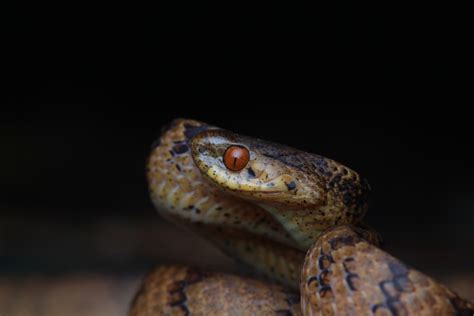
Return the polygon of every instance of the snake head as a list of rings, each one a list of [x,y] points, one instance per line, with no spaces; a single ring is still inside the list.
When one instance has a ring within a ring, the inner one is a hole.
[[[330,159],[317,155],[308,153],[289,147],[250,137],[244,136],[221,129],[207,129],[195,135],[190,141],[192,156],[201,173],[214,184],[226,191],[245,199],[256,201],[261,204],[288,210],[297,210],[310,209],[319,210],[323,209],[351,211],[355,216],[365,213],[368,189],[367,183],[352,170]]]

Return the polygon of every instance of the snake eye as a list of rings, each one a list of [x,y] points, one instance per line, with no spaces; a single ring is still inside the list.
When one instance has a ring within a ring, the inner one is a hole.
[[[249,151],[247,148],[240,146],[233,145],[228,147],[224,153],[223,158],[224,163],[227,168],[232,171],[239,171],[243,169],[247,164],[249,160]]]

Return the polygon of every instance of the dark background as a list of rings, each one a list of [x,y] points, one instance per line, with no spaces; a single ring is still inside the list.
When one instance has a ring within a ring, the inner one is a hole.
[[[467,82],[461,78],[465,70],[462,27],[458,12],[443,4],[326,2],[294,3],[292,2],[169,3],[139,6],[134,4],[42,3],[2,9],[1,32],[2,47],[0,137],[0,277],[59,276],[84,273],[142,276],[154,264],[178,262],[224,269],[232,264],[207,244],[161,220],[149,201],[143,169],[150,145],[159,134],[161,126],[176,117],[195,118],[241,133],[282,143],[330,157],[353,168],[368,179],[373,190],[367,221],[384,235],[388,250],[416,267],[443,279],[453,273],[471,273],[474,265],[473,205],[474,179],[471,114],[459,108]],[[44,315],[54,315],[47,307]],[[80,286],[86,295],[90,288]]]
[[[2,198],[0,204],[4,221],[12,220],[20,226],[7,226],[9,233],[3,242],[7,249],[11,240],[24,245],[22,256],[28,257],[28,247],[36,247],[37,236],[28,233],[28,227],[39,221],[52,227],[74,227],[86,234],[92,224],[117,221],[138,223],[159,220],[148,198],[144,168],[150,145],[159,134],[161,127],[175,117],[189,117],[198,119],[242,133],[286,144],[330,157],[352,167],[368,179],[372,187],[372,201],[367,220],[384,235],[388,246],[410,259],[414,257],[422,265],[430,259],[418,253],[428,253],[459,256],[467,269],[472,269],[472,247],[474,240],[471,228],[474,223],[472,212],[474,186],[472,182],[474,175],[471,127],[468,121],[460,115],[413,116],[406,112],[380,106],[370,111],[358,106],[346,113],[339,105],[287,105],[286,108],[297,113],[313,113],[314,120],[266,119],[265,115],[246,110],[252,119],[237,117],[224,110],[207,111],[199,109],[186,109],[163,104],[139,111],[134,107],[119,107],[104,109],[88,106],[39,107],[35,110],[4,112],[2,128],[1,186]],[[97,258],[84,258],[74,263],[61,256],[54,256],[53,247],[43,263],[33,260],[24,262],[14,255],[19,250],[12,247],[0,265],[13,271],[35,269],[63,270],[89,267],[112,268]],[[117,270],[150,265],[150,259],[129,256],[128,261],[113,262]],[[431,268],[458,267],[459,261],[443,260],[443,263],[431,264]],[[52,88],[43,90],[36,100],[50,97],[56,90]],[[271,112],[283,107],[267,105],[254,107]],[[61,236],[48,246],[66,247],[61,241],[68,236]],[[73,102],[76,96],[70,91],[63,91]],[[318,118],[318,113],[325,113],[323,118]],[[120,231],[115,231],[119,240]]]

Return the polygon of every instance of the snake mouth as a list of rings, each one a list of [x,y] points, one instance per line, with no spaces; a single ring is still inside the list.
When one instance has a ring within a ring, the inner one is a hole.
[[[242,193],[260,194],[269,195],[274,195],[279,194],[284,192],[286,191],[278,190],[271,191],[259,190],[235,190],[235,192]]]

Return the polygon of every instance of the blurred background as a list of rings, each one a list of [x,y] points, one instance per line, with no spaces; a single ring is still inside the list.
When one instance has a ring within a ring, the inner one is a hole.
[[[381,232],[391,253],[455,288],[461,294],[474,300],[474,231],[474,184],[472,116],[453,106],[461,93],[447,90],[453,85],[457,91],[466,85],[452,70],[464,69],[457,41],[446,18],[450,8],[419,4],[388,3],[316,2],[301,4],[274,1],[209,4],[173,2],[150,5],[82,3],[42,3],[3,8],[0,22],[3,54],[0,93],[0,316],[60,315],[124,315],[143,275],[156,264],[177,263],[196,265],[215,270],[238,272],[238,267],[204,241],[160,219],[149,200],[144,171],[146,157],[163,124],[177,117],[196,118],[240,133],[279,142],[330,157],[353,168],[368,179],[373,190],[367,221]],[[393,106],[364,104],[385,101]],[[441,107],[431,105],[447,96]],[[365,105],[339,105],[346,101]],[[319,105],[297,104],[309,100]],[[425,108],[405,106],[415,102]]]

